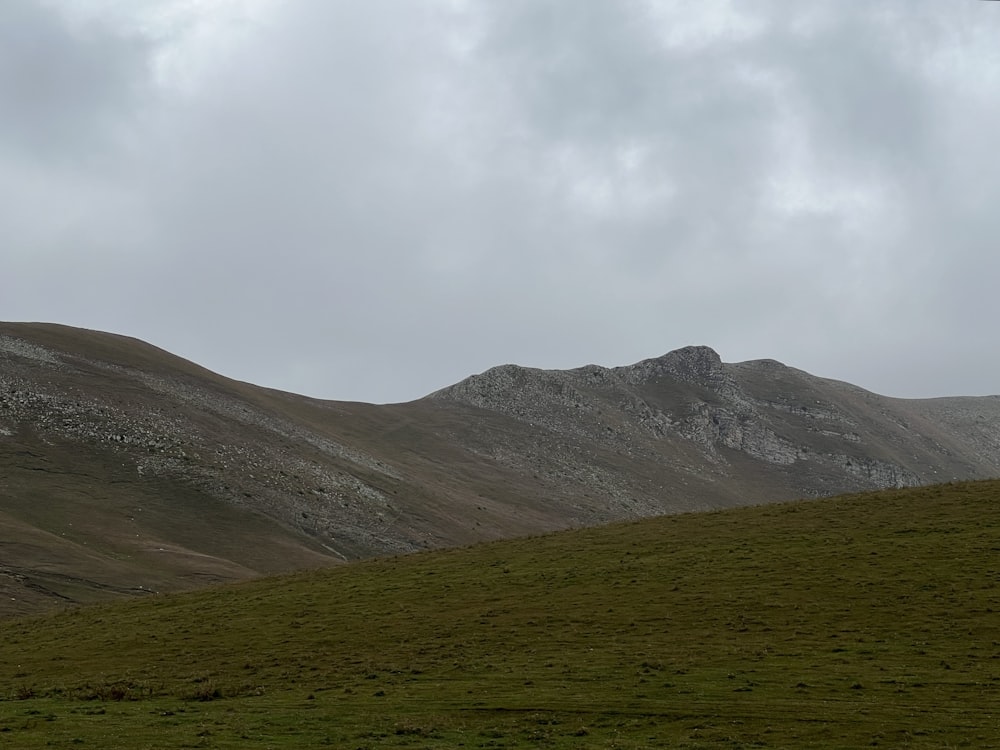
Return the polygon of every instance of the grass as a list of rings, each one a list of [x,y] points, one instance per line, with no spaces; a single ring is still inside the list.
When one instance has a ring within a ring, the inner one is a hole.
[[[987,747],[1000,741],[1000,482],[981,482],[681,516],[382,560],[200,591],[76,609],[40,618],[0,621],[0,747],[429,748],[592,748]]]

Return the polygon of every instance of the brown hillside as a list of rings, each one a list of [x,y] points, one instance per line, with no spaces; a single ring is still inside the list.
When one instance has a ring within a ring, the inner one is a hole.
[[[895,486],[1000,476],[1000,397],[895,400],[768,361],[725,364],[707,347],[690,347],[626,367],[547,371],[501,366],[411,403],[381,406],[317,400],[230,380],[135,339],[53,325],[0,323],[0,613],[23,612],[47,605],[174,589],[381,554],[453,545],[627,518]]]

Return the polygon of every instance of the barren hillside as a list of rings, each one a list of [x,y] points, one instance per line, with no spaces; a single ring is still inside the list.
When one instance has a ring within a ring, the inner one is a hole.
[[[186,587],[377,555],[461,544],[620,519],[885,487],[1000,476],[1000,397],[898,400],[805,373],[769,360],[726,364],[708,347],[689,347],[626,367],[544,371],[505,364],[411,403],[381,406],[317,400],[232,381],[135,339],[53,325],[1,324],[0,343],[0,613],[28,611],[42,606]]]

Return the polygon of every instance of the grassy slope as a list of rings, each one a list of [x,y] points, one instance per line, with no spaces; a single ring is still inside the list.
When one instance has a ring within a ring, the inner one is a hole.
[[[257,512],[233,506],[180,482],[157,478],[137,479],[135,469],[117,461],[115,455],[66,442],[23,437],[16,444],[0,443],[0,596],[0,616],[35,612],[48,607],[147,595],[150,591],[182,589],[335,562],[310,541]],[[1,574],[9,570],[20,576],[15,579]]]
[[[684,516],[376,561],[205,591],[96,606],[35,619],[0,622],[0,747],[58,747],[521,747],[982,747],[1000,744],[1000,482],[984,482]]]

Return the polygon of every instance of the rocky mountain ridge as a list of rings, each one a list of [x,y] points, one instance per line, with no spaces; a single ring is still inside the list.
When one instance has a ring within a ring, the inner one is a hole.
[[[769,359],[724,365],[716,351],[704,346],[684,348],[625,367],[605,368],[594,365],[560,373],[508,366],[495,368],[432,394],[430,398],[455,401],[512,416],[530,425],[567,435],[585,435],[598,441],[613,435],[612,442],[630,449],[649,439],[683,439],[701,447],[709,464],[724,462],[727,449],[778,468],[807,463],[824,473],[842,471],[851,489],[898,487],[1000,473],[1000,397],[905,400],[879,396],[848,384],[819,378]],[[798,478],[802,494],[826,493],[828,485]],[[857,478],[862,486],[855,486],[850,477]]]
[[[1000,476],[1000,397],[895,400],[765,360],[727,364],[708,347],[689,347],[624,367],[546,371],[504,364],[410,403],[381,406],[316,400],[232,381],[134,339],[52,325],[2,324],[0,333],[0,587],[7,610],[26,611],[46,604],[178,588],[294,568],[651,515],[895,486]]]

